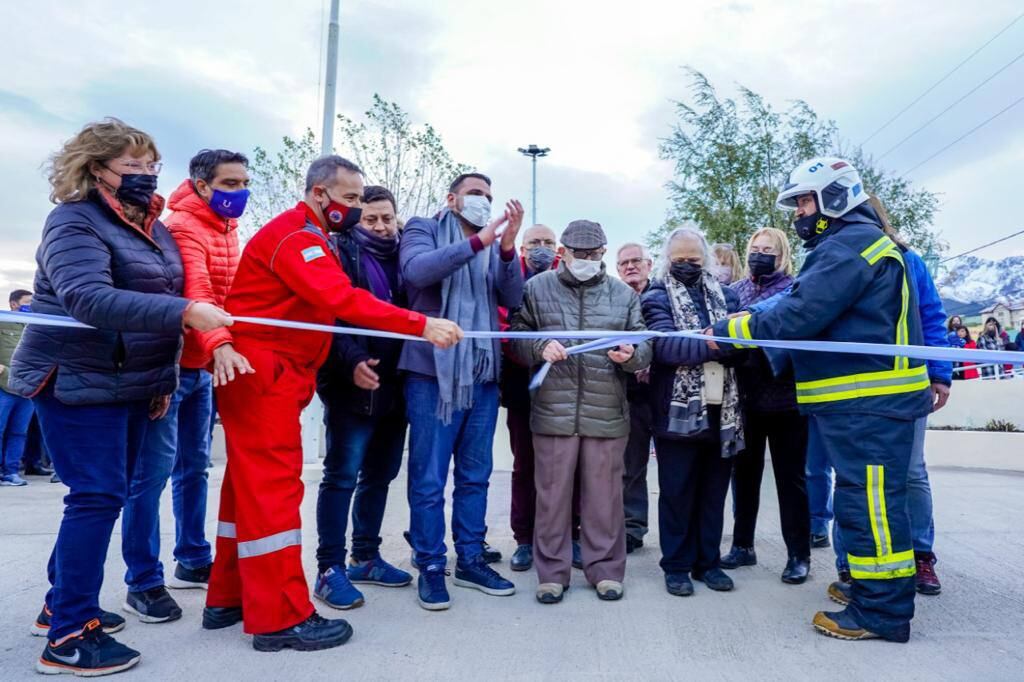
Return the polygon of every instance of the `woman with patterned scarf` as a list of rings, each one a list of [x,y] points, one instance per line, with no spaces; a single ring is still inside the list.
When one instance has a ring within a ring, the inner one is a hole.
[[[714,591],[732,590],[733,582],[720,568],[720,543],[722,538],[725,500],[734,456],[743,449],[743,424],[735,373],[727,359],[739,354],[710,350],[704,341],[675,337],[655,339],[651,378],[651,398],[660,490],[659,503],[659,533],[667,592],[684,597],[694,593],[691,575]],[[695,227],[681,227],[669,234],[661,261],[661,277],[642,298],[643,315],[649,329],[657,331],[700,330],[738,310],[738,298],[732,290],[722,287],[709,269],[715,262],[704,237]]]

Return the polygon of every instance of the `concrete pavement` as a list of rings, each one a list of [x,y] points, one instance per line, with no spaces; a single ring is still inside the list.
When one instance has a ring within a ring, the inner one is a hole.
[[[353,639],[341,648],[317,653],[257,653],[238,627],[212,633],[200,630],[204,591],[173,591],[186,614],[179,622],[149,626],[129,617],[128,628],[117,637],[143,652],[143,661],[130,675],[155,679],[286,680],[323,679],[508,679],[799,680],[803,679],[904,680],[1019,680],[1024,678],[1024,573],[1024,542],[1019,525],[1024,516],[1024,475],[938,468],[932,474],[936,511],[938,567],[945,591],[940,597],[919,598],[912,643],[842,642],[815,634],[809,624],[814,611],[833,608],[824,593],[834,574],[831,550],[815,550],[812,579],[804,586],[786,586],[778,579],[785,561],[770,470],[767,466],[758,536],[759,566],[732,571],[738,588],[730,594],[711,593],[699,583],[693,598],[670,597],[662,588],[655,529],[645,548],[630,557],[623,601],[600,603],[577,571],[563,605],[541,606],[534,601],[535,574],[509,572],[507,560],[514,547],[508,526],[509,472],[494,472],[489,509],[489,540],[507,556],[498,569],[516,582],[520,593],[503,599],[452,586],[453,607],[447,612],[429,613],[416,606],[414,589],[365,588],[366,606],[344,614],[356,629]],[[27,635],[46,588],[46,563],[60,518],[62,487],[35,477],[26,489],[0,488],[0,680],[39,679],[31,669],[45,640]],[[400,534],[409,521],[403,473],[393,487],[385,528],[384,556],[409,569],[408,549]],[[100,603],[109,610],[119,609],[125,594],[117,531],[107,559],[107,575]],[[306,468],[307,492],[303,507],[307,577],[314,578],[314,511],[319,469]],[[213,537],[222,466],[212,469],[208,534]],[[164,557],[167,562],[174,529],[168,493],[163,506]],[[727,550],[732,521],[728,519],[723,548]],[[652,492],[652,511],[656,517],[656,493]],[[319,605],[325,616],[340,615]]]

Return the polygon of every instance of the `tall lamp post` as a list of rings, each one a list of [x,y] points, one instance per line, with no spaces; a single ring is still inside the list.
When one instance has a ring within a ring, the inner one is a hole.
[[[527,148],[518,148],[519,153],[532,158],[532,224],[537,224],[537,203],[536,199],[537,193],[536,171],[537,165],[537,158],[547,156],[551,148],[541,148],[534,144],[530,144]]]

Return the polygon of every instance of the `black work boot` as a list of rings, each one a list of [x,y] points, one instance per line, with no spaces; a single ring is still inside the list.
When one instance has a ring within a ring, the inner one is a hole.
[[[353,633],[351,626],[343,619],[330,620],[325,619],[315,612],[309,618],[293,626],[275,632],[255,635],[253,639],[253,647],[258,651],[279,651],[285,648],[290,648],[300,651],[314,651],[336,647],[346,643]]]

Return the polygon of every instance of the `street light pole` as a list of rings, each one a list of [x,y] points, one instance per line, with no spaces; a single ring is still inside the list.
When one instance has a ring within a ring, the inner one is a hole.
[[[326,75],[324,89],[324,104],[322,128],[322,156],[327,156],[333,153],[333,139],[336,98],[339,31],[339,10],[340,0],[332,0],[331,5],[328,32]]]
[[[532,224],[537,224],[537,185],[536,180],[537,158],[547,156],[551,148],[541,148],[534,144],[530,144],[527,148],[518,148],[518,151],[524,155],[531,157],[532,161]]]

